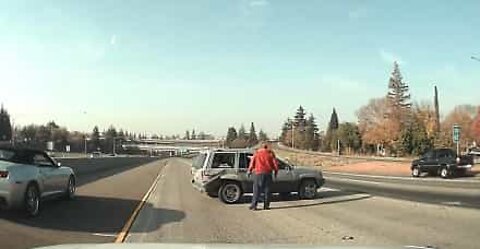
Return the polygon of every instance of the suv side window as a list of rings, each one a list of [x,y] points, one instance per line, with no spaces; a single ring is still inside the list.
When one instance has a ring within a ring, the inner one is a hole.
[[[249,153],[240,153],[240,154],[239,168],[244,169],[248,168],[252,157],[253,157],[253,154]]]
[[[212,164],[212,168],[232,168],[234,167],[235,159],[235,153],[215,153],[213,159]]]
[[[425,153],[423,157],[427,159],[428,159],[432,158],[434,153],[432,152],[434,151],[427,151],[429,152]]]
[[[440,150],[438,151],[437,152],[437,158],[449,158],[453,157],[453,156],[450,150]]]
[[[33,158],[33,164],[41,166],[53,166],[53,165],[50,159],[48,158],[43,154],[35,154]]]

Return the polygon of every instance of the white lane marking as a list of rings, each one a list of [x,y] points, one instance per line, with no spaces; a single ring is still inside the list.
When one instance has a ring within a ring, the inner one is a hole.
[[[405,247],[405,248],[420,249],[435,249],[435,247],[429,246],[417,246],[411,245],[407,245],[403,247]]]
[[[105,237],[116,237],[117,235],[118,234],[114,234],[100,233],[93,233],[92,235],[96,236]]]
[[[339,189],[332,188],[326,187],[322,187],[316,192],[322,192],[337,191],[342,191]]]
[[[361,174],[345,173],[341,173],[325,170],[322,172],[327,175],[338,176],[345,176],[360,177],[369,178],[390,179],[402,180],[419,181],[425,181],[444,182],[448,182],[469,183],[479,183],[480,181],[480,180],[470,180],[448,179],[426,178],[401,177],[399,176],[387,176],[369,175]]]
[[[456,206],[461,206],[462,204],[461,202],[457,201],[454,201],[450,202],[441,202],[441,204]]]

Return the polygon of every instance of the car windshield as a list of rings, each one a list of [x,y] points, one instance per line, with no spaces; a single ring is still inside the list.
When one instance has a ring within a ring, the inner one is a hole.
[[[0,248],[19,249],[58,245],[122,247],[150,246],[169,249],[220,249],[224,247],[263,249],[284,248],[358,247],[480,249],[480,0],[408,0],[0,0]]]

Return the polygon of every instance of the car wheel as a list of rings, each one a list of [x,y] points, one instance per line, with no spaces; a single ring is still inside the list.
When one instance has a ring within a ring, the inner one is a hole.
[[[419,167],[416,166],[412,168],[412,176],[415,177],[419,177],[420,175],[420,171]]]
[[[68,181],[66,192],[64,197],[66,198],[64,199],[70,200],[74,199],[76,190],[76,185],[75,178],[72,176],[71,175]]]
[[[243,194],[241,188],[239,184],[234,182],[226,182],[220,187],[218,195],[221,201],[227,204],[233,204],[239,202]]]
[[[316,196],[318,187],[314,180],[308,179],[303,181],[302,180],[299,191],[299,195],[301,199],[314,199]]]
[[[448,178],[450,175],[450,173],[447,167],[442,167],[440,170],[440,176],[443,178]]]
[[[38,189],[36,185],[34,184],[29,184],[27,187],[24,198],[24,208],[28,216],[33,217],[37,216],[39,214],[40,208],[40,194]]]

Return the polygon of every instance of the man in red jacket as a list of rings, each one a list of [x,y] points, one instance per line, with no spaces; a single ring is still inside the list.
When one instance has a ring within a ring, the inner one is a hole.
[[[253,196],[251,206],[248,208],[251,210],[256,210],[260,195],[260,193],[264,192],[264,209],[267,210],[271,208],[269,207],[270,201],[270,187],[272,180],[272,173],[273,171],[276,178],[278,171],[278,163],[272,150],[270,150],[268,144],[264,143],[261,148],[257,150],[250,162],[248,170],[249,175],[254,171],[254,175]]]

